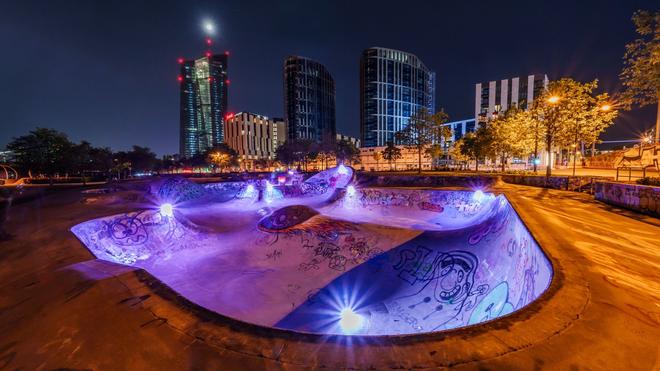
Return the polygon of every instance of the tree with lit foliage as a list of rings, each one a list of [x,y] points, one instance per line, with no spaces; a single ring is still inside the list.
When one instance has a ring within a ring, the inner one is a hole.
[[[425,149],[426,155],[428,155],[432,160],[432,164],[434,168],[437,168],[438,163],[441,158],[446,154],[445,146],[437,143],[429,146]]]
[[[654,12],[639,10],[633,14],[632,20],[635,25],[636,31],[641,37],[626,45],[626,51],[624,55],[624,68],[620,75],[625,90],[622,96],[622,101],[628,109],[634,105],[642,106],[657,103],[657,109],[655,131],[655,143],[660,142],[660,12]]]
[[[563,78],[559,80],[550,82],[547,89],[535,100],[532,114],[532,118],[541,129],[545,140],[545,147],[548,159],[552,158],[551,154],[555,146],[563,147],[570,146],[576,147],[579,141],[592,142],[596,141],[601,132],[612,123],[617,113],[608,102],[609,98],[606,93],[594,97],[594,91],[598,85],[597,80],[585,83],[578,82],[570,78]],[[547,161],[546,176],[551,176],[552,161]]]
[[[469,157],[463,154],[463,142],[464,144],[463,138],[460,138],[452,143],[452,144],[448,151],[448,155],[454,163],[459,162],[461,170],[463,168],[463,164],[469,160]]]
[[[229,167],[238,166],[238,155],[236,151],[225,143],[220,143],[212,148],[206,152],[207,162],[213,166],[221,171]]]
[[[396,172],[396,161],[402,158],[402,153],[401,149],[396,146],[393,142],[389,141],[384,149],[380,152],[380,156],[388,162],[390,166],[390,171],[392,168],[392,163],[394,163],[394,169]]]
[[[422,154],[426,147],[436,142],[440,143],[443,130],[442,125],[448,121],[448,116],[443,110],[431,115],[427,108],[423,107],[410,117],[405,128],[395,134],[395,138],[398,143],[402,144],[408,148],[417,152],[418,160],[418,173],[422,172]]]
[[[534,129],[533,131],[531,116],[528,111],[512,106],[502,113],[498,115],[487,123],[488,128],[492,137],[490,141],[491,149],[494,155],[500,162],[501,170],[504,171],[507,163],[513,157],[523,157],[532,152],[534,145]]]
[[[464,156],[475,161],[475,171],[478,171],[479,162],[487,157],[492,157],[494,152],[492,147],[493,137],[493,133],[489,125],[485,124],[480,126],[475,132],[468,133],[460,140],[460,153]]]

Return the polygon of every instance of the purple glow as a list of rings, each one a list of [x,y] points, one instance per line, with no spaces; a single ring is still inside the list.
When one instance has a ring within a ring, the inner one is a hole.
[[[177,209],[177,218],[166,217],[175,208],[139,211],[92,220],[75,226],[71,230],[98,258],[142,268],[188,299],[208,309],[236,319],[261,325],[323,334],[360,335],[410,334],[446,330],[491,320],[522,308],[537,298],[548,286],[552,277],[551,265],[505,197],[483,192],[378,188],[357,188],[351,183],[352,169],[345,166],[346,174],[341,174],[339,167],[320,173],[298,185],[276,186],[270,183],[215,183],[202,186],[182,181],[170,182],[167,195],[186,202],[186,207]],[[244,193],[255,193],[250,202],[243,198]],[[344,190],[344,197],[337,197],[337,190]]]
[[[172,204],[170,203],[165,203],[160,206],[160,214],[164,217],[173,217],[174,213],[173,215],[174,208]]]

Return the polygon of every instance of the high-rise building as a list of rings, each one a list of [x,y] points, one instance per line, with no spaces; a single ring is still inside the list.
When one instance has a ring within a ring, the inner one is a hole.
[[[335,108],[335,84],[331,75],[323,65],[313,60],[298,56],[288,56],[284,63],[284,111],[289,139],[305,139],[320,141],[326,138],[334,138],[336,133]]]
[[[428,69],[420,59],[414,55],[406,52],[378,47],[373,47],[363,51],[360,63],[360,119],[362,147],[384,146],[389,141],[395,142],[395,133],[405,128],[411,115],[424,107],[432,114],[435,112],[435,73]]]
[[[495,114],[506,111],[509,107],[514,106],[523,109],[528,109],[533,101],[535,97],[539,96],[547,86],[549,81],[546,74],[536,74],[521,78],[517,77],[484,83],[479,83],[475,85],[475,119],[479,122],[487,122]]]
[[[227,71],[228,53],[222,54],[212,54],[208,51],[204,57],[193,60],[180,59],[180,74],[178,78],[180,85],[180,155],[186,159],[197,154],[203,153],[215,145],[223,142],[224,138],[223,132],[225,116],[227,108],[227,86],[229,82],[227,78]]]
[[[280,118],[269,118],[265,116],[247,112],[239,112],[239,113],[227,115],[224,129],[225,143],[232,148],[237,151],[240,163],[247,168],[253,168],[253,161],[261,159],[274,160],[276,150],[287,138],[287,130],[284,120]]]

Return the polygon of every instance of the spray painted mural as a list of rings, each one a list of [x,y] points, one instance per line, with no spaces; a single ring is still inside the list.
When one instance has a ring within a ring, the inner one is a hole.
[[[191,301],[223,315],[254,324],[315,333],[368,335],[407,334],[444,330],[487,321],[520,309],[538,297],[549,285],[552,275],[551,265],[505,198],[480,191],[458,191],[355,188],[351,168],[333,168],[295,186],[253,182],[209,185],[201,187],[175,182],[163,184],[167,189],[157,189],[170,200],[183,199],[182,203],[92,220],[75,226],[72,231],[98,258],[143,268]]]

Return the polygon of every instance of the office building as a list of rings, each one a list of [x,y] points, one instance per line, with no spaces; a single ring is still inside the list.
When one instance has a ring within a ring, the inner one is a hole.
[[[396,50],[377,47],[373,47],[363,51],[360,63],[360,122],[362,147],[384,146],[388,141],[395,141],[395,133],[405,128],[411,115],[425,107],[431,114],[435,112],[435,73],[429,70],[419,58],[412,54]]]
[[[274,160],[277,147],[283,143],[287,137],[287,133],[286,125],[283,119],[277,118],[269,118],[265,116],[247,112],[239,112],[239,113],[227,115],[224,130],[226,144],[238,152],[239,163],[245,168],[254,168],[253,164],[255,160]]]
[[[284,63],[284,110],[287,129],[289,139],[306,139],[319,142],[326,138],[334,138],[336,133],[335,108],[335,83],[329,71],[320,63],[310,59],[298,56],[289,56]]]
[[[180,59],[180,74],[178,78],[180,85],[180,155],[184,158],[188,158],[204,152],[223,141],[224,120],[227,108],[227,86],[229,82],[227,75],[228,54],[212,54],[208,51],[204,57],[193,60]]]
[[[475,119],[479,122],[486,122],[498,113],[506,111],[510,106],[516,106],[522,109],[529,109],[535,97],[539,96],[548,85],[548,80],[547,75],[536,74],[521,78],[519,77],[475,84]]]

